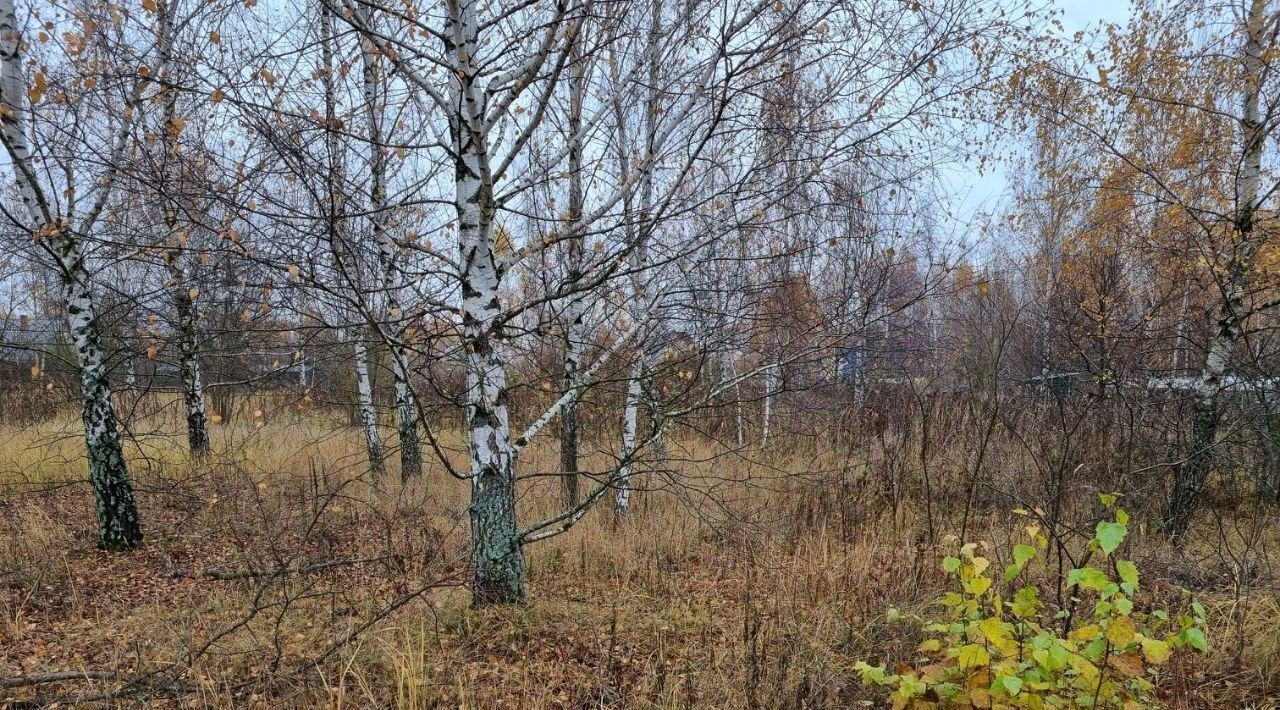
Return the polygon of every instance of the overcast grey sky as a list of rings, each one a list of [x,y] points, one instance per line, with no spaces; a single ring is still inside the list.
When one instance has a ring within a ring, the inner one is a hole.
[[[988,164],[986,174],[979,175],[975,166],[969,171],[958,171],[954,187],[960,199],[959,211],[962,218],[971,217],[975,211],[994,209],[1007,186],[1003,166]],[[1062,11],[1062,19],[1065,30],[1069,35],[1101,21],[1120,22],[1129,15],[1129,0],[1052,0],[1052,4]]]

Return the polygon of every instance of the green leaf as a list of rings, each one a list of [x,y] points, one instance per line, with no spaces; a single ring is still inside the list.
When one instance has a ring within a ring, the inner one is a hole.
[[[942,561],[942,568],[949,573],[955,573],[961,568],[961,560],[955,557],[949,556]]]
[[[873,666],[863,661],[858,661],[853,668],[860,673],[862,683],[866,685],[881,684],[885,684],[887,679],[887,674],[884,666]]]
[[[1052,669],[1059,669],[1064,668],[1070,663],[1070,652],[1063,646],[1059,643],[1055,642],[1049,647],[1049,658],[1052,665],[1046,664],[1046,667]]]
[[[1130,584],[1136,589],[1138,587],[1139,577],[1138,569],[1132,561],[1126,560],[1120,560],[1116,562],[1117,572],[1121,580]]]
[[[991,580],[986,577],[977,577],[963,584],[965,589],[971,596],[979,596],[986,592],[991,586]]]
[[[899,680],[898,693],[905,698],[910,698],[924,695],[927,689],[925,682],[911,676],[903,675]]]
[[[1070,570],[1068,574],[1068,585],[1077,585],[1087,589],[1092,589],[1096,591],[1102,592],[1111,581],[1104,572],[1095,568],[1089,567]]]
[[[1101,503],[1104,507],[1109,509],[1115,505],[1117,498],[1116,494],[1110,493],[1099,493],[1098,496]]]
[[[1022,688],[1023,683],[1020,677],[1014,676],[1000,676],[991,684],[991,689],[1001,691],[1012,697],[1018,695]]]
[[[1013,553],[1015,565],[1022,567],[1035,556],[1035,548],[1029,545],[1023,544],[1019,544],[1014,547]]]
[[[1127,533],[1127,528],[1124,523],[1103,521],[1098,523],[1096,529],[1096,537],[1103,552],[1109,554],[1119,547]]]
[[[1028,586],[1020,590],[1015,594],[1012,609],[1015,616],[1024,619],[1032,617],[1035,615],[1038,609],[1038,589],[1032,586]]]
[[[1206,652],[1208,648],[1207,640],[1202,630],[1197,627],[1192,627],[1184,630],[1181,634],[1184,644],[1200,652]]]

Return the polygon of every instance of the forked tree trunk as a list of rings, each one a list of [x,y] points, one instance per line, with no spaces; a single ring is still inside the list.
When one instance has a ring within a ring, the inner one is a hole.
[[[81,235],[68,225],[52,223],[46,193],[37,185],[27,133],[27,116],[24,105],[26,88],[22,70],[21,41],[12,0],[0,0],[0,125],[24,206],[30,215],[37,237],[56,260],[80,375],[82,409],[90,482],[94,493],[99,546],[106,549],[126,549],[141,545],[142,537],[133,492],[123,453],[94,306],[93,295]]]
[[[462,140],[457,191],[462,271],[463,333],[467,348],[470,474],[472,481],[470,516],[472,535],[472,589],[477,605],[525,602],[525,571],[517,527],[515,504],[516,461],[509,428],[505,364],[494,333],[499,311],[500,266],[495,256],[492,235],[492,191],[481,173],[471,140]]]
[[[1176,470],[1174,486],[1164,520],[1165,530],[1182,545],[1200,503],[1211,472],[1221,416],[1219,402],[1233,349],[1242,337],[1247,281],[1257,247],[1254,231],[1266,133],[1260,117],[1260,96],[1264,70],[1262,39],[1266,23],[1264,0],[1251,0],[1248,14],[1244,21],[1243,101],[1241,163],[1236,185],[1238,202],[1232,251],[1223,282],[1217,329],[1210,342],[1196,392],[1190,450],[1185,462]]]

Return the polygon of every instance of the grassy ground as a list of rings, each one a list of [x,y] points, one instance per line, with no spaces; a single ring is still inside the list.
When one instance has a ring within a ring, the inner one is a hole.
[[[568,534],[529,548],[532,605],[522,609],[472,610],[466,590],[466,487],[436,469],[407,487],[393,474],[376,486],[362,471],[362,447],[354,432],[313,415],[216,428],[218,455],[203,464],[186,461],[175,438],[146,439],[130,451],[148,540],[137,553],[107,554],[93,548],[92,512],[72,420],[0,432],[0,679],[73,671],[82,678],[0,688],[0,697],[14,704],[88,699],[102,704],[198,707],[844,707],[875,703],[851,668],[857,660],[908,662],[920,637],[915,624],[885,614],[892,606],[906,617],[925,612],[946,586],[938,561],[947,551],[927,540],[924,510],[914,503],[891,504],[865,468],[832,453],[780,449],[751,461],[701,444],[672,447],[684,489],[666,486],[653,474],[632,518],[618,526],[602,508]],[[1190,586],[1209,609],[1212,652],[1169,667],[1160,682],[1161,700],[1170,707],[1274,707],[1280,675],[1280,614],[1273,571],[1275,524],[1258,522],[1240,542],[1252,557],[1247,576],[1218,569],[1237,538],[1206,528],[1192,555],[1182,559],[1138,525],[1124,552],[1143,569],[1147,600],[1174,606],[1187,603],[1179,588]],[[554,447],[533,448],[522,459],[525,521],[553,509],[557,481],[535,475],[555,467]],[[966,536],[1001,548],[1022,521],[999,505],[980,505]],[[936,528],[959,531],[960,507],[941,494],[933,510]],[[602,466],[608,457],[599,452],[586,463]]]

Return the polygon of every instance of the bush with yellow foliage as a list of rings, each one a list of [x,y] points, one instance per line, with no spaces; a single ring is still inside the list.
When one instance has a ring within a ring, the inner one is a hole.
[[[924,628],[931,636],[917,647],[922,655],[914,665],[897,673],[860,661],[856,666],[865,684],[893,688],[890,699],[894,708],[1151,708],[1158,671],[1176,652],[1207,650],[1204,607],[1192,601],[1189,614],[1172,619],[1165,610],[1139,611],[1132,600],[1139,591],[1139,571],[1133,562],[1112,556],[1127,534],[1128,515],[1115,505],[1115,496],[1103,495],[1101,500],[1114,517],[1098,523],[1080,567],[1070,571],[1065,581],[1072,596],[1070,607],[1050,613],[1034,583],[1014,589],[1035,559],[1048,549],[1048,541],[1037,525],[1027,526],[1028,543],[1017,544],[999,582],[992,577],[992,561],[977,554],[977,544],[963,543],[957,556],[947,556],[941,565],[959,586],[938,601],[948,611],[942,620],[924,620]],[[1093,601],[1089,614],[1074,614],[1076,607]],[[1086,564],[1097,554],[1107,563],[1096,567]]]

